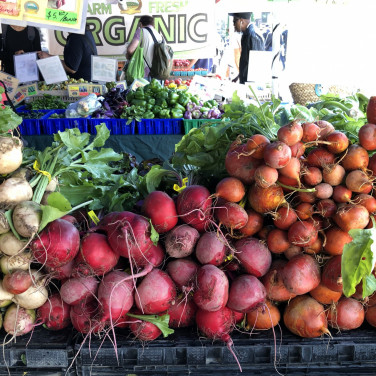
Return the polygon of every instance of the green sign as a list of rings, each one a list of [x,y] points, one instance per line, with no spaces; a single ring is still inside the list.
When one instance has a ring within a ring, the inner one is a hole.
[[[57,9],[48,9],[47,7],[46,12],[46,20],[60,23],[69,24],[76,24],[78,19],[77,13],[73,12],[69,12]]]

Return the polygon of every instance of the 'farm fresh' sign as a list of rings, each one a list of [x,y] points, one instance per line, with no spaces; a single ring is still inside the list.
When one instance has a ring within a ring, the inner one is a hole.
[[[88,6],[87,21],[95,39],[99,55],[124,55],[127,43],[131,41],[138,25],[139,19],[142,15],[153,15],[155,22],[155,27],[163,36],[169,45],[171,45],[177,57],[210,57],[214,56],[215,23],[213,11],[214,1],[191,0],[173,1],[119,0],[114,3],[107,1],[89,0]],[[50,32],[50,53],[55,54],[62,54],[67,35],[58,31]]]

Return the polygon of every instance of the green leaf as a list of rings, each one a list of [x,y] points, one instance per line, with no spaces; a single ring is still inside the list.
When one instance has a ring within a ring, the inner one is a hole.
[[[14,226],[12,217],[13,209],[10,209],[4,213],[9,225],[12,232],[15,237],[19,240],[21,239],[20,235],[19,235]]]
[[[363,277],[362,292],[363,298],[370,296],[376,291],[376,279],[374,275],[372,273],[371,275]]]
[[[68,213],[72,208],[69,202],[62,194],[57,192],[53,192],[48,196],[47,201],[48,205],[41,205],[42,213],[42,218],[40,226],[38,232],[42,231],[48,223],[52,222],[56,219],[60,218]]]
[[[93,141],[93,146],[99,148],[103,147],[105,144],[110,135],[110,132],[106,125],[103,123],[100,124],[96,126],[95,126],[97,133]]]
[[[54,140],[62,143],[70,149],[75,152],[81,152],[90,141],[90,133],[81,133],[77,127],[72,129],[67,129],[63,132],[60,131],[56,134],[54,134]]]
[[[139,315],[128,313],[127,312],[127,316],[139,319],[140,320],[146,321],[151,323],[155,325],[161,330],[164,337],[166,337],[169,335],[174,333],[174,330],[168,327],[169,323],[169,315],[167,314],[161,316],[153,315]]]
[[[149,222],[151,231],[151,235],[150,237],[152,241],[155,246],[158,244],[159,238],[159,234],[155,229],[152,223],[151,219],[149,219]]]
[[[353,238],[353,242],[348,243],[344,246],[341,263],[341,271],[343,286],[343,294],[348,297],[354,294],[356,290],[356,286],[366,277],[371,275],[373,269],[375,264],[375,244],[374,242],[376,234],[376,229],[372,228],[373,229],[354,229],[349,231],[350,236]]]

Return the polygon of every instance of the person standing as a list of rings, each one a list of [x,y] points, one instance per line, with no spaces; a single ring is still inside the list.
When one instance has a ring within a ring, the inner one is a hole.
[[[2,44],[0,54],[0,58],[2,62],[2,71],[14,76],[15,75],[14,60],[14,55],[18,55],[30,52],[37,52],[41,50],[41,42],[39,30],[32,26],[27,26],[5,25],[3,23],[2,28],[1,40]]]
[[[262,35],[261,34],[250,20],[251,18],[252,12],[243,12],[239,13],[229,13],[229,15],[233,16],[233,21],[234,27],[236,32],[242,32],[241,45],[241,51],[239,63],[239,81],[242,85],[247,81],[249,60],[249,51],[252,50],[265,51],[265,43]]]
[[[141,47],[143,47],[144,61],[144,78],[150,79],[150,69],[152,65],[153,60],[154,46],[154,36],[157,42],[162,42],[163,38],[156,30],[154,27],[154,19],[150,16],[146,15],[140,17],[139,26],[136,31],[134,36],[127,48],[126,54],[126,58],[130,60],[135,51],[139,44],[141,39]],[[141,28],[142,30],[142,40],[140,37],[141,35]]]
[[[82,79],[87,81],[91,81],[91,68],[92,66],[91,55],[97,55],[97,50],[94,38],[87,25],[84,34],[69,33],[66,44],[63,51],[64,59],[62,63],[66,72],[71,78],[77,79]],[[41,51],[38,54],[39,58],[44,58],[53,56],[45,52]]]

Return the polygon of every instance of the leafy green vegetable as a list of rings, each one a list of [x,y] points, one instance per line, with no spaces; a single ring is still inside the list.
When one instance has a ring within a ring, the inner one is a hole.
[[[15,129],[21,124],[23,119],[14,112],[11,107],[7,106],[0,106],[0,134],[4,135]]]
[[[167,314],[161,316],[153,315],[139,315],[128,313],[127,312],[127,316],[139,319],[140,320],[149,322],[155,325],[161,330],[164,337],[166,337],[169,335],[174,333],[174,330],[169,328],[168,326],[169,322],[169,315]]]
[[[376,281],[371,276],[376,260],[376,246],[375,242],[376,238],[376,229],[355,229],[348,231],[353,240],[352,242],[345,244],[343,251],[341,262],[341,271],[343,286],[343,294],[348,297],[354,294],[356,290],[356,286],[362,281],[365,288],[363,290],[363,297],[370,295],[376,290]]]

